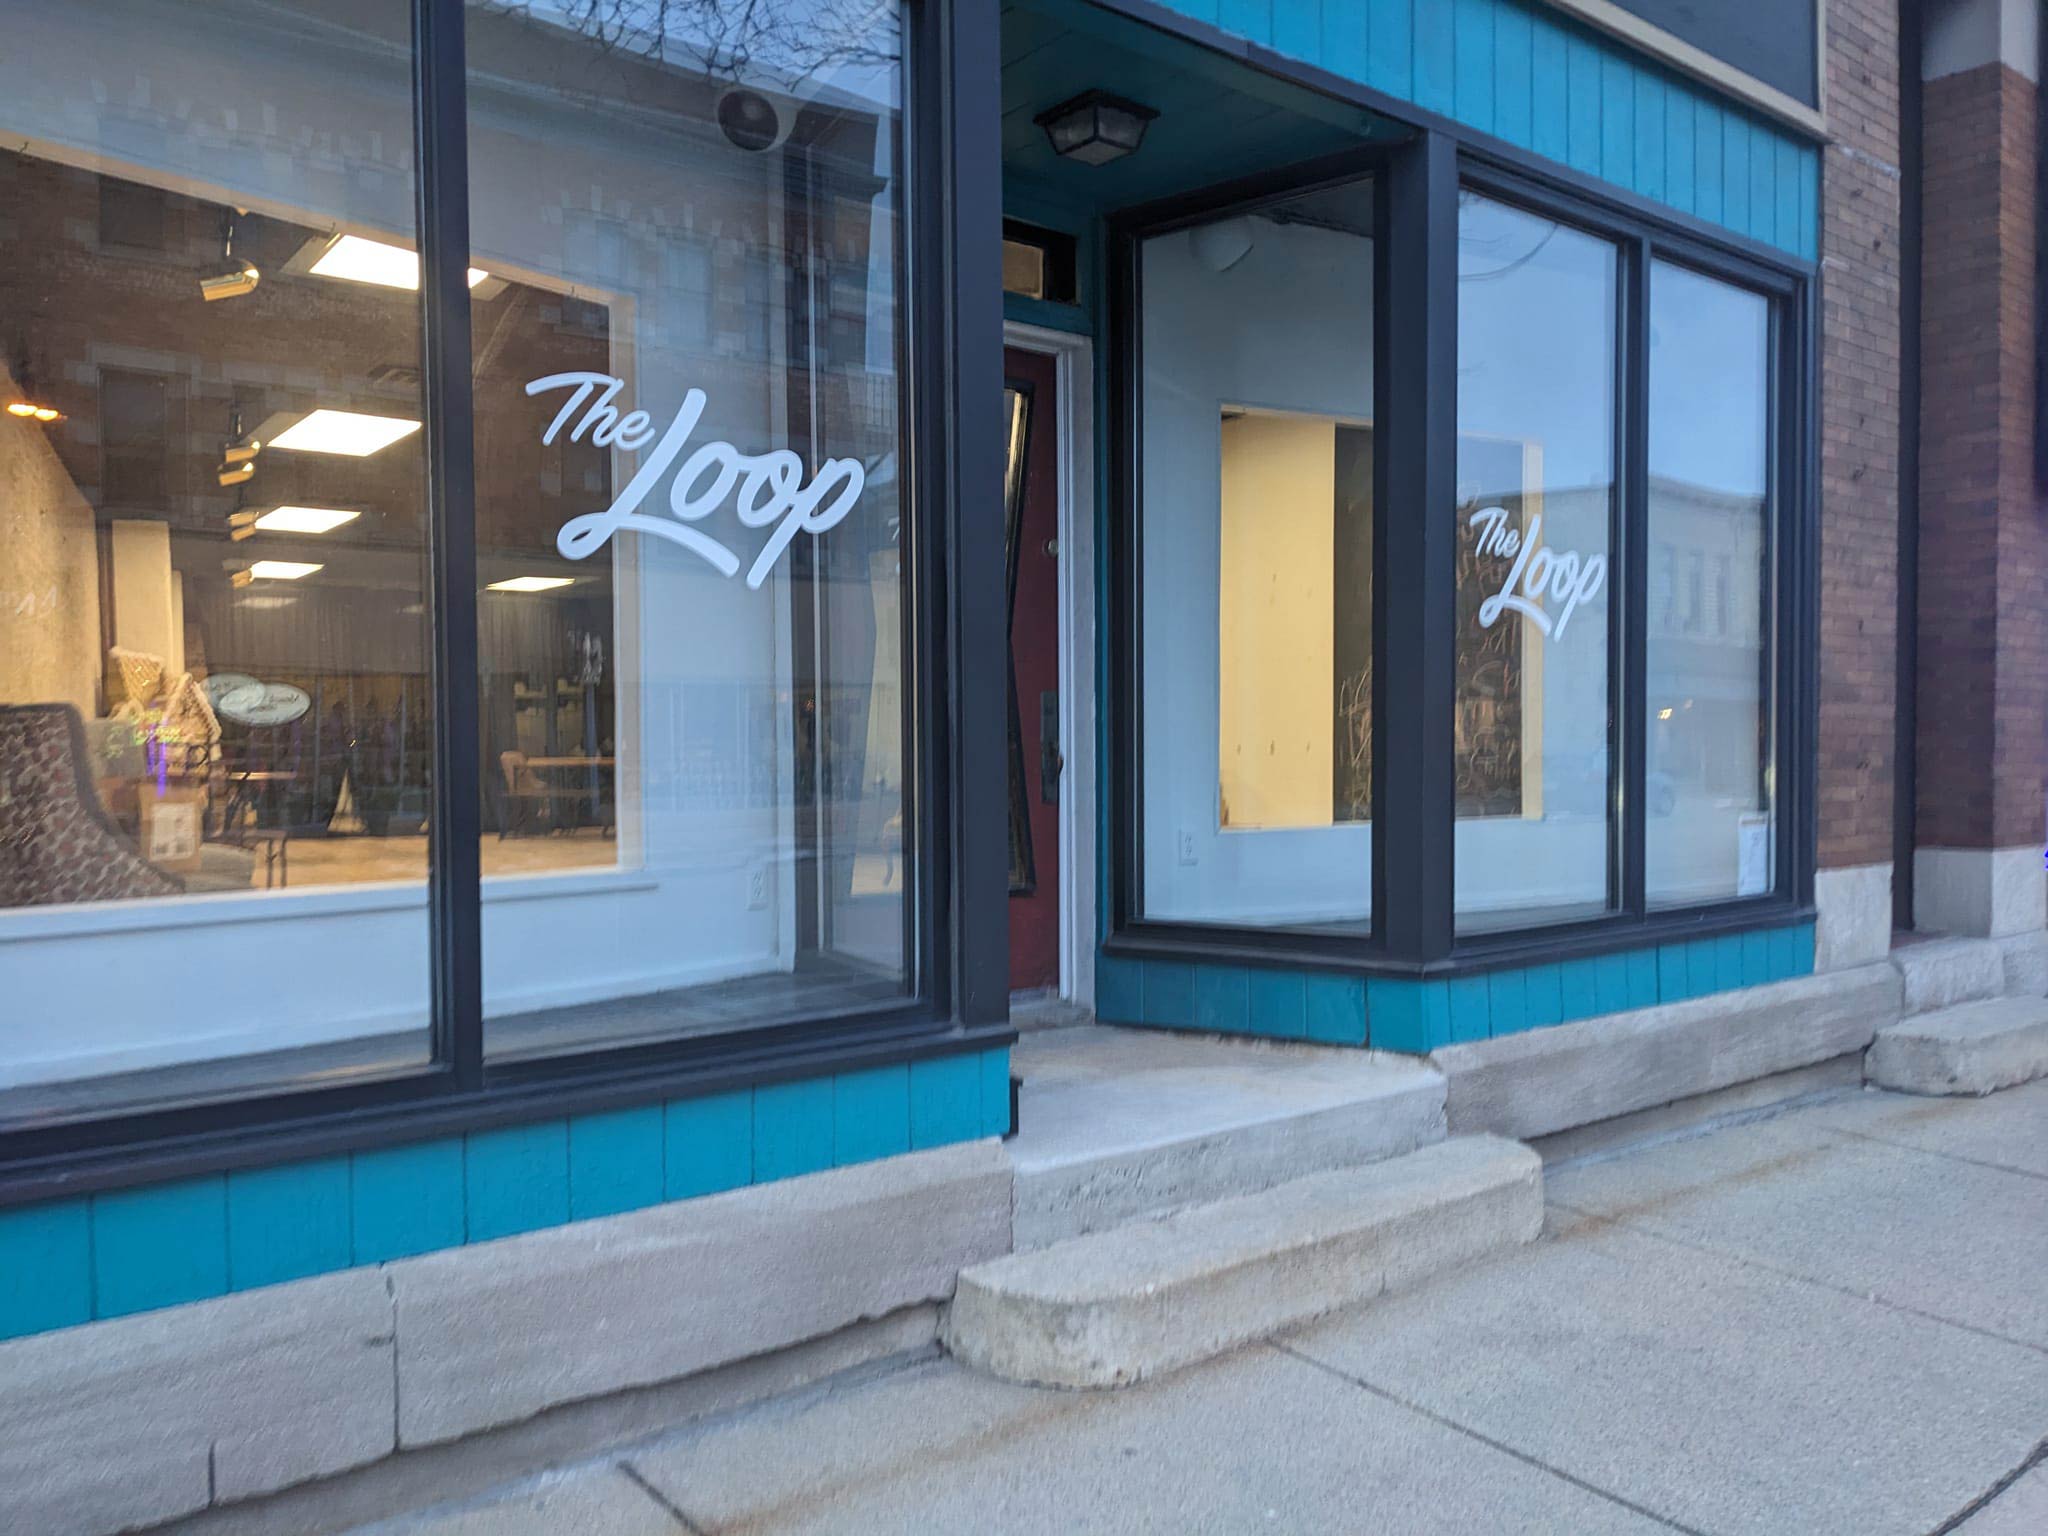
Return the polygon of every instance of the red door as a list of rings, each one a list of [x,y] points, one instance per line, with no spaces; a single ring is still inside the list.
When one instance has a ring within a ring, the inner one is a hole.
[[[1057,987],[1059,980],[1059,799],[1063,758],[1059,739],[1058,474],[1055,416],[1056,362],[1046,355],[1007,348],[1004,402],[1008,452],[1004,492],[1009,604],[1009,748],[1010,984],[1013,992]]]

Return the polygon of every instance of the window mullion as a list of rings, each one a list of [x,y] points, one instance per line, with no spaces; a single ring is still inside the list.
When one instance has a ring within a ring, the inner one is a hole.
[[[1644,913],[1647,770],[1648,480],[1649,242],[1638,238],[1623,247],[1623,280],[1618,286],[1621,344],[1617,349],[1620,412],[1618,498],[1614,536],[1622,571],[1619,595],[1621,622],[1615,629],[1621,651],[1619,666],[1612,670],[1617,691],[1611,717],[1618,740],[1618,779],[1620,820],[1620,911],[1638,918]]]
[[[414,0],[415,56],[419,106],[416,119],[421,277],[423,437],[428,472],[434,755],[430,850],[431,997],[435,1058],[452,1067],[457,1088],[474,1089],[482,1080],[480,913],[480,751],[471,330],[470,319],[464,10],[461,0]]]
[[[1455,143],[1431,131],[1391,157],[1387,185],[1383,271],[1377,306],[1384,364],[1377,376],[1381,488],[1375,682],[1375,925],[1389,955],[1424,962],[1442,958],[1451,950],[1455,787],[1454,740],[1455,525],[1458,173]]]

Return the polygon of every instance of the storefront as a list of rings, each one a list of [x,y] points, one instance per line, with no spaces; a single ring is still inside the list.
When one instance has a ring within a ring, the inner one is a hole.
[[[1791,27],[1809,87],[1717,90],[1684,50],[1644,50],[1587,4],[1283,6],[1200,17],[1134,0],[988,5],[281,4],[109,4],[11,13],[0,73],[0,530],[0,994],[0,1338],[49,1330],[1004,1133],[1011,1127],[1010,1008],[1410,1052],[1801,975],[1814,967],[1818,240],[1817,35]]]

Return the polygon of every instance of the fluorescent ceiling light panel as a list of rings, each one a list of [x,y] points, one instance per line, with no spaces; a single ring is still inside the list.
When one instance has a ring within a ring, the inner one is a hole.
[[[563,577],[524,576],[491,583],[486,590],[507,592],[530,593],[552,590],[571,585],[574,579]]]
[[[312,411],[281,431],[263,434],[261,439],[269,448],[286,451],[315,452],[360,457],[371,455],[420,429],[420,421],[323,408]]]
[[[356,510],[285,505],[269,510],[255,519],[253,526],[264,531],[315,534],[325,533],[357,519],[361,514]]]
[[[307,270],[319,276],[401,289],[417,290],[419,286],[419,258],[415,252],[402,247],[354,235],[345,234],[337,237]],[[472,267],[467,269],[468,285],[473,288],[486,279],[488,273]]]
[[[254,579],[297,580],[323,569],[323,563],[314,563],[266,560],[252,562],[249,568],[249,575]]]

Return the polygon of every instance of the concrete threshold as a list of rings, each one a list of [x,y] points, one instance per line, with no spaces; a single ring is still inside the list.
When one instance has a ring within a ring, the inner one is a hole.
[[[1417,1059],[1374,1052],[1088,1025],[1026,1035],[1013,1050],[1013,1070],[1022,1077],[1018,1136],[1008,1144],[1014,1170],[1014,1243],[1019,1252],[1191,1205],[1273,1187],[1307,1174],[1394,1158],[1445,1136],[1445,1088],[1442,1075]]]
[[[1879,1087],[1924,1095],[1981,1095],[2048,1075],[2048,1000],[2029,997],[2002,997],[1968,1002],[1911,1017],[1880,1028],[1865,1060],[1868,1080]]]
[[[1434,1273],[1537,1237],[1543,1222],[1541,1161],[1521,1144],[1482,1135],[1443,1142],[1369,1166],[1318,1172],[1276,1187],[963,1269],[943,1327],[944,1343],[963,1362],[1009,1380],[1068,1388],[1117,1388],[1171,1371],[1346,1306],[1410,1287]]]

